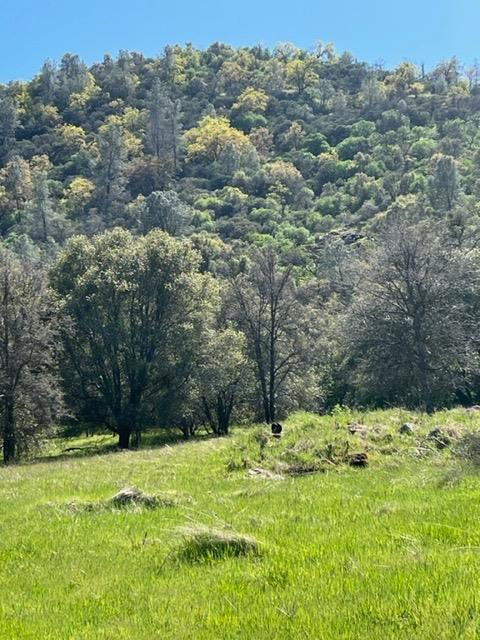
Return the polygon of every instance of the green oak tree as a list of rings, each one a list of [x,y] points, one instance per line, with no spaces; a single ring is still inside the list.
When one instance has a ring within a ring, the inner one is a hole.
[[[186,241],[177,240],[162,231],[153,231],[145,236],[136,238],[126,231],[118,228],[90,239],[80,236],[70,240],[53,270],[52,283],[58,296],[64,323],[63,337],[69,381],[87,398],[99,398],[106,411],[112,428],[118,435],[120,448],[129,448],[132,434],[138,435],[156,415],[163,397],[175,392],[175,384],[181,384],[190,374],[190,354],[195,352],[194,342],[200,335],[211,306],[215,304],[215,293],[209,277],[198,272],[199,256]]]

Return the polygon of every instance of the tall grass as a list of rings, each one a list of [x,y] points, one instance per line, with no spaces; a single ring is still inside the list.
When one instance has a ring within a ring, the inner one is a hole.
[[[326,418],[297,413],[285,425],[283,438],[274,441],[262,427],[236,429],[231,438],[195,441],[154,449],[65,458],[0,469],[0,638],[4,640],[219,639],[274,640],[301,639],[472,639],[480,637],[478,582],[480,567],[480,477],[474,467],[456,455],[455,443],[480,427],[478,414],[458,410],[427,417],[397,410],[364,414],[339,410]],[[63,508],[70,503],[105,505],[125,487],[136,487],[146,496],[176,496],[169,508],[113,507],[88,510]],[[346,442],[349,452],[368,450],[369,468],[352,469],[342,452]],[[452,444],[441,451],[429,442],[428,434],[436,426],[451,434]],[[321,465],[321,472],[289,473],[290,466],[312,461]],[[273,469],[285,479],[281,482],[248,473],[251,468]],[[415,424],[414,435],[398,434],[399,426],[408,421]],[[352,421],[365,427],[362,435],[349,433]]]

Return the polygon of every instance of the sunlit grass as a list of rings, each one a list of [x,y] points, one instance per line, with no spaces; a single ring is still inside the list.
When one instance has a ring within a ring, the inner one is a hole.
[[[454,444],[441,451],[427,440],[428,432],[438,425],[456,437],[480,427],[478,413],[458,410],[427,417],[394,410],[365,414],[340,411],[326,418],[296,413],[286,425],[282,439],[273,441],[263,427],[237,429],[231,438],[206,439],[129,452],[115,452],[103,435],[95,436],[101,450],[94,455],[62,454],[64,448],[91,446],[92,438],[72,440],[48,452],[49,460],[0,470],[0,638],[17,640],[186,639],[290,639],[294,638],[471,639],[480,637],[478,582],[480,567],[480,479],[475,470],[453,454]],[[112,497],[125,487],[136,487],[148,496],[174,496],[168,507],[136,504],[121,507],[111,503]],[[322,462],[332,443],[340,452],[347,442],[349,452],[368,450],[370,465],[365,469],[350,468],[346,457],[331,455],[333,464]],[[321,471],[290,475],[289,467],[319,460]],[[276,470],[284,481],[249,475],[250,466]],[[405,420],[415,423],[415,434],[400,436],[398,428]],[[365,426],[365,434],[351,434],[348,427],[353,421]],[[71,505],[101,505],[91,509],[71,509]]]

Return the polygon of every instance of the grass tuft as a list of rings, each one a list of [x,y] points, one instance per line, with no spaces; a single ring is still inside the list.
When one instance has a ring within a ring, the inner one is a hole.
[[[134,487],[128,487],[121,490],[111,498],[111,503],[114,507],[119,508],[133,506],[144,506],[148,508],[153,508],[161,505],[162,506],[174,506],[174,503],[168,504],[163,504],[164,502],[160,496],[147,494],[140,490]]]
[[[194,562],[206,559],[221,559],[227,557],[235,557],[251,555],[259,555],[260,551],[260,543],[252,537],[234,532],[221,529],[216,529],[205,526],[199,525],[180,528],[179,532],[182,538],[182,542],[179,548],[177,555],[180,559],[190,562]]]
[[[169,493],[149,495],[134,487],[129,487],[121,490],[112,497],[105,500],[93,501],[81,501],[71,500],[66,503],[61,504],[52,502],[46,502],[41,506],[67,512],[74,515],[84,513],[96,513],[114,510],[133,508],[145,508],[150,509],[176,507],[182,502],[175,493]]]
[[[480,433],[478,432],[470,432],[463,435],[458,441],[455,450],[457,457],[466,460],[476,467],[480,467]]]

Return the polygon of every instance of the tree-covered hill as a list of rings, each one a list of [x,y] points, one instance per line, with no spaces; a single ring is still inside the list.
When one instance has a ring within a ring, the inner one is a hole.
[[[57,66],[48,60],[30,82],[15,82],[0,87],[0,231],[9,244],[27,250],[31,244],[52,251],[72,233],[93,233],[119,225],[140,233],[159,225],[170,232],[196,234],[198,242],[214,251],[218,239],[262,245],[274,238],[276,244],[302,264],[308,264],[319,238],[333,230],[352,242],[352,233],[370,226],[392,207],[415,207],[444,217],[458,208],[475,214],[480,186],[480,137],[478,130],[480,99],[480,69],[465,69],[454,59],[444,62],[428,73],[407,62],[392,70],[369,66],[346,53],[338,55],[330,44],[307,52],[287,43],[271,51],[260,46],[237,49],[217,43],[202,51],[190,45],[168,47],[158,59],[124,51],[88,68],[76,55],[66,54]]]
[[[14,461],[65,415],[80,425],[107,426],[118,435],[122,448],[136,442],[150,427],[177,427],[189,438],[202,426],[224,435],[233,420],[262,420],[271,424],[297,408],[325,412],[339,404],[380,407],[399,405],[427,410],[480,401],[480,238],[478,220],[480,188],[480,68],[463,69],[455,58],[426,73],[408,62],[393,70],[372,67],[326,45],[309,52],[287,45],[236,49],[216,43],[205,50],[175,46],[156,59],[126,52],[88,68],[76,55],[66,54],[58,66],[48,61],[30,82],[13,82],[0,88],[0,413],[4,461]]]

